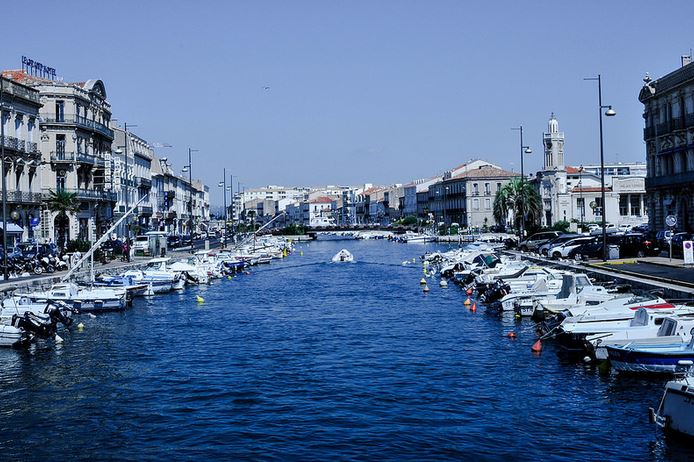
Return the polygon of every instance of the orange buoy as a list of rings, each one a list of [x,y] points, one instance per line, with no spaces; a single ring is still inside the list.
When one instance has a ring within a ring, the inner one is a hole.
[[[539,352],[543,349],[542,348],[541,340],[539,339],[532,345],[531,350],[534,352]]]
[[[469,296],[464,302],[465,307],[466,306],[469,306],[471,303]]]
[[[517,336],[515,332],[511,331],[507,333],[507,337],[511,339],[515,339]]]
[[[477,311],[476,304],[477,303],[473,303],[473,304],[470,310],[471,312],[475,312]]]
[[[423,287],[423,292],[428,293],[430,290],[428,286],[428,285],[425,284]]]
[[[472,288],[468,288],[466,292],[468,296],[472,295]]]

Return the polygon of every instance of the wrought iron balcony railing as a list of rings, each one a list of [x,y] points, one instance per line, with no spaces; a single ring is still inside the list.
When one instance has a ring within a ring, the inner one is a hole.
[[[88,119],[84,116],[72,115],[67,115],[57,116],[53,115],[51,116],[43,116],[41,119],[42,123],[56,125],[75,125],[98,133],[111,139],[114,137],[113,131],[106,126],[98,122]]]

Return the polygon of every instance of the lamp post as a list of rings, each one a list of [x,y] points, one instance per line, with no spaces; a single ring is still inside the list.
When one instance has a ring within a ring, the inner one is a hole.
[[[602,110],[606,109],[604,114],[609,117],[615,116],[616,114],[611,105],[602,105],[601,86],[601,76],[599,73],[597,77],[585,78],[583,80],[597,81],[598,85],[598,101],[599,123],[600,150],[601,182],[601,203],[602,225],[602,237],[603,245],[602,247],[603,261],[607,261],[607,232],[606,230],[605,183],[604,152],[603,145],[603,114]]]
[[[449,230],[448,225],[447,227],[446,209],[447,203],[446,205],[448,192],[449,190],[449,186],[445,186],[444,191],[443,212],[443,217],[444,225],[446,228],[446,234],[448,234]]]
[[[5,143],[4,122],[4,106],[3,102],[4,84],[4,78],[0,73],[0,161],[1,165],[0,174],[2,174],[2,205],[3,243],[3,274],[4,280],[8,280],[9,278],[7,262],[7,215],[6,211],[7,205],[7,193],[5,169],[5,152],[4,147]]]
[[[521,192],[525,181],[524,172],[524,154],[532,154],[532,149],[528,146],[524,145],[523,140],[523,126],[519,124],[519,127],[513,127],[512,130],[518,130],[520,134],[520,157],[521,179]],[[521,210],[520,237],[521,241],[524,237],[525,221],[525,211]]]
[[[581,227],[581,232],[583,232],[584,223],[585,205],[582,188],[582,173],[584,169],[583,165],[580,165],[579,170],[578,168],[579,174],[579,190],[581,201],[580,219]]]
[[[183,171],[185,174],[186,170],[189,174],[189,190],[190,194],[189,203],[189,224],[188,229],[190,237],[190,247],[191,253],[194,253],[193,232],[193,196],[192,173],[192,152],[200,152],[196,149],[189,148],[188,149],[188,165],[183,166]]]
[[[227,225],[228,221],[228,214],[227,199],[226,192],[231,190],[232,194],[231,200],[233,205],[233,176],[234,175],[230,176],[232,183],[227,187],[226,180],[226,170],[224,167],[224,178],[222,182],[219,182],[218,186],[223,188],[224,200],[224,232],[223,236],[224,240],[224,244],[223,247],[225,247],[228,239]]]

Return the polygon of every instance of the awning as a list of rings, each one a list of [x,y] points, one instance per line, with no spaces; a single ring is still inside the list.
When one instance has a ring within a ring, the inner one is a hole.
[[[20,234],[24,232],[23,228],[13,223],[7,223],[7,233],[10,234]],[[5,229],[3,228],[3,224],[1,221],[0,223],[0,230]]]

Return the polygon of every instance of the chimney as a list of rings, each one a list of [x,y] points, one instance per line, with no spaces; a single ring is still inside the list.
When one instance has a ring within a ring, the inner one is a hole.
[[[690,54],[681,56],[681,66],[683,67],[691,63],[692,61],[692,55],[690,51]]]

